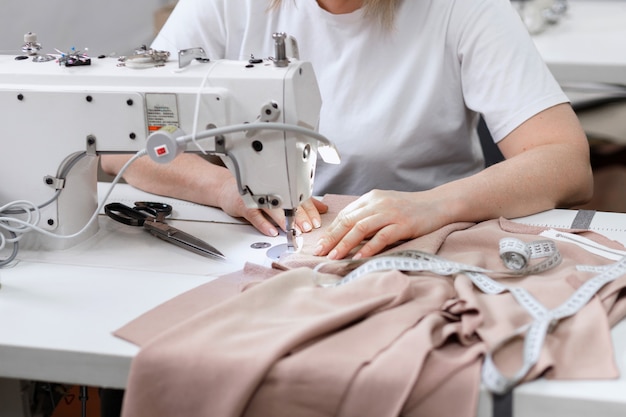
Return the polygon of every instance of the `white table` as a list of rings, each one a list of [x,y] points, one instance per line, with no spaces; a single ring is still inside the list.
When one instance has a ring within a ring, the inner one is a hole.
[[[536,46],[556,78],[562,86],[577,109],[587,108],[577,112],[585,131],[591,137],[605,139],[617,144],[626,145],[626,47],[626,0],[570,0],[568,12],[554,25],[549,26],[542,32],[533,36]],[[614,103],[618,96],[620,103]],[[608,101],[614,104],[607,105]]]
[[[212,243],[229,258],[229,263],[204,258],[156,239],[138,228],[131,228],[100,217],[101,228],[95,236],[73,248],[62,251],[40,252],[20,252],[20,262],[12,268],[0,270],[0,379],[0,385],[6,393],[17,392],[16,381],[23,379],[120,388],[125,386],[131,360],[138,351],[136,346],[112,336],[111,332],[146,311],[171,298],[225,273],[241,269],[246,260],[267,266],[271,261],[264,249],[253,249],[253,243],[266,242],[272,245],[284,244],[284,237],[266,238],[247,225],[212,222],[174,221],[173,224]],[[514,392],[514,417],[560,416],[574,417],[589,415],[587,411],[594,410],[594,415],[623,416],[626,411],[626,374],[617,381],[579,381],[575,382],[537,381],[518,387]],[[598,213],[590,227],[626,244],[626,214]],[[567,210],[554,210],[519,220],[527,223],[569,228],[577,212]],[[626,373],[626,323],[621,323],[613,332],[618,363],[622,372]],[[0,416],[14,416],[21,405],[14,396],[3,402],[0,390]],[[489,394],[482,392],[478,413],[480,417],[492,416],[492,403]]]
[[[626,85],[626,49],[624,45],[626,41],[626,1],[588,0],[570,0],[568,11],[557,24],[550,26],[544,31],[532,37],[537,47],[555,76],[561,82],[599,82]]]
[[[19,253],[20,262],[14,267],[0,270],[0,417],[15,417],[22,406],[18,393],[18,380],[35,380],[118,388],[125,386],[131,360],[138,350],[137,346],[112,336],[111,332],[148,310],[177,295],[209,281],[220,275],[242,269],[245,260],[264,265],[270,262],[265,249],[253,249],[252,244],[261,242],[277,245],[285,243],[285,237],[269,238],[261,235],[250,226],[236,223],[174,221],[170,223],[211,243],[226,255],[228,262],[205,258],[154,238],[140,228],[127,227],[102,216],[99,220],[101,227],[97,234],[78,246],[62,251],[37,252],[25,250]]]
[[[230,259],[229,263],[203,257],[154,238],[140,228],[130,228],[101,216],[101,230],[87,242],[65,251],[37,252],[22,251],[19,257],[21,261],[12,268],[0,270],[0,376],[112,387],[124,387],[131,358],[137,351],[136,346],[112,336],[111,332],[151,308],[177,295],[223,274],[241,269],[245,260],[262,264],[266,263],[265,249],[253,249],[249,245],[261,241],[275,244],[284,243],[284,238],[265,238],[249,226],[217,223],[170,222],[212,243]]]

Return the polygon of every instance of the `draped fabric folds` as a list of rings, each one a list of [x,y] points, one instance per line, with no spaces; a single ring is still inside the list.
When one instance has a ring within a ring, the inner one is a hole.
[[[409,273],[393,270],[370,273],[341,287],[323,288],[314,284],[321,274],[339,279],[341,264],[330,273],[312,269],[325,259],[309,255],[321,231],[306,235],[302,252],[284,258],[271,269],[254,264],[176,297],[119,329],[115,335],[140,345],[140,351],[133,361],[123,408],[123,417],[166,416],[272,417],[373,416],[475,416],[484,356],[489,351],[504,374],[513,372],[521,366],[523,336],[500,346],[531,318],[509,292],[491,296],[480,291],[464,273],[445,276],[428,273]],[[560,321],[546,337],[538,362],[525,377],[525,381],[540,377],[569,379],[617,377],[609,329],[626,315],[624,296],[625,275],[604,286],[576,315]],[[527,243],[536,240],[543,229],[497,219],[476,224],[458,223],[388,249],[389,253],[410,249],[436,254],[448,260],[501,271],[498,244],[500,238],[513,236]],[[506,285],[523,287],[548,309],[560,304],[595,273],[579,271],[576,265],[601,266],[614,262],[572,244],[557,242],[563,260],[557,268],[535,275],[504,278]],[[323,222],[327,225],[349,198],[341,196],[326,196],[330,209]],[[603,245],[624,250],[621,245],[592,232],[574,231]]]

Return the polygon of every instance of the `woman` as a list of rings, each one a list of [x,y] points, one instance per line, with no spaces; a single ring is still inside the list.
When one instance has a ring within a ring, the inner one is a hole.
[[[479,221],[499,217],[515,217],[588,201],[593,190],[587,140],[565,96],[543,62],[521,20],[507,0],[271,0],[270,4],[259,0],[181,0],[151,47],[169,51],[202,46],[210,58],[243,59],[273,55],[272,32],[286,32],[298,41],[301,59],[313,63],[322,95],[320,131],[336,144],[342,157],[341,166],[318,165],[314,194],[336,193],[362,195],[337,217],[315,251],[332,259],[344,258],[367,237],[368,241],[351,256],[358,258],[370,256],[396,241],[413,238],[458,221]],[[148,160],[132,166],[125,177],[130,183],[146,190],[220,207],[233,216],[244,217],[266,235],[277,235],[276,227],[260,211],[244,207],[230,172],[193,155],[184,155],[167,166],[154,167]],[[482,114],[505,160],[485,169],[476,131],[477,120]],[[316,201],[308,201],[298,210],[296,224],[305,232],[320,225],[319,212],[326,208]],[[104,157],[103,168],[115,173],[124,161],[124,157]],[[268,214],[279,224],[284,224],[279,211]]]

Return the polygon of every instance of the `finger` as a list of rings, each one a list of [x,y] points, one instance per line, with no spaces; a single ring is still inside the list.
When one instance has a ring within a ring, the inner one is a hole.
[[[341,259],[347,256],[353,249],[362,244],[365,239],[371,236],[382,227],[386,226],[387,223],[378,224],[376,217],[382,217],[380,216],[371,216],[359,220],[343,235],[329,252],[327,257],[330,259]]]
[[[303,232],[308,232],[315,228],[319,228],[321,225],[321,219],[320,212],[326,212],[328,208],[325,204],[313,198],[306,201],[300,206],[296,212],[296,223]]]
[[[316,209],[319,214],[323,214],[327,212],[328,210],[328,205],[327,205],[323,202],[322,201],[315,198],[311,198],[310,200],[314,205]]]
[[[353,201],[340,211],[336,217],[327,227],[323,238],[318,243],[314,252],[315,255],[322,256],[327,255],[338,245],[341,240],[349,231],[353,229],[360,219],[364,219],[371,215],[375,215],[377,211],[372,211],[367,203],[372,198],[367,194]]]
[[[343,258],[366,239],[372,236],[381,229],[389,225],[391,221],[384,214],[376,213],[369,215],[357,212],[355,213],[347,213],[343,215],[336,227],[325,236],[320,243],[323,248],[328,254],[328,258],[333,259],[339,259]],[[365,212],[365,210],[360,210],[360,212]]]
[[[313,214],[309,213],[309,215],[311,218],[313,227],[317,229],[321,227],[321,214],[324,214],[328,212],[328,205],[317,199],[313,198],[311,200],[315,208],[315,212]]]
[[[353,212],[343,209],[327,228],[323,237],[319,240],[313,253],[318,256],[328,255],[338,245],[342,239],[352,228],[356,221],[356,217]]]
[[[376,255],[390,245],[404,238],[402,228],[397,224],[391,224],[380,229],[359,249],[352,259],[356,260]]]
[[[286,231],[286,220],[284,212],[282,209],[264,209],[263,212],[267,218],[271,219],[281,230]]]
[[[261,210],[255,209],[248,209],[243,217],[251,223],[252,227],[253,226],[262,233],[268,236],[272,236],[273,237],[278,236],[278,231],[275,226],[272,222],[268,220]],[[283,222],[284,224],[284,217]]]

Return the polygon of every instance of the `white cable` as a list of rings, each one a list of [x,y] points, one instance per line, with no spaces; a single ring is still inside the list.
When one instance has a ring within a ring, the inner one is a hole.
[[[299,126],[273,122],[258,122],[256,123],[238,124],[215,128],[206,130],[196,134],[179,136],[176,140],[180,144],[187,144],[188,142],[226,134],[251,130],[273,130],[286,131],[301,134],[316,139],[328,146],[332,146],[330,140],[323,135],[311,129]]]
[[[12,217],[0,217],[0,228],[13,233],[15,237],[7,238],[4,234],[0,234],[0,250],[4,249],[8,241],[10,243],[20,241],[22,234],[26,232],[28,228],[14,218]],[[17,200],[0,207],[0,213],[4,213],[6,211],[18,210],[27,216],[26,224],[35,224],[39,222],[40,216],[39,210],[35,205],[28,201],[24,200]],[[17,223],[17,226],[12,226],[11,223]]]
[[[112,181],[109,189],[90,219],[82,229],[70,235],[58,235],[37,226],[40,216],[40,210],[36,205],[30,202],[21,200],[10,203],[0,208],[0,213],[9,208],[14,209],[20,206],[25,208],[26,220],[19,219],[12,217],[0,217],[0,229],[15,233],[18,237],[9,239],[4,236],[4,234],[0,233],[0,249],[2,249],[7,242],[13,242],[21,239],[24,234],[31,231],[35,231],[47,236],[62,239],[69,239],[81,235],[96,220],[98,215],[112,191],[115,185],[119,182],[127,168],[135,161],[146,154],[145,148],[132,156],[121,169],[117,175]],[[13,226],[14,223],[19,226]]]
[[[202,90],[204,89],[210,73],[210,66],[209,69],[205,74],[196,95],[196,100],[194,112],[192,132],[191,134],[192,138],[191,140],[201,152],[205,155],[208,153],[198,144],[196,139],[199,116],[200,103]]]

